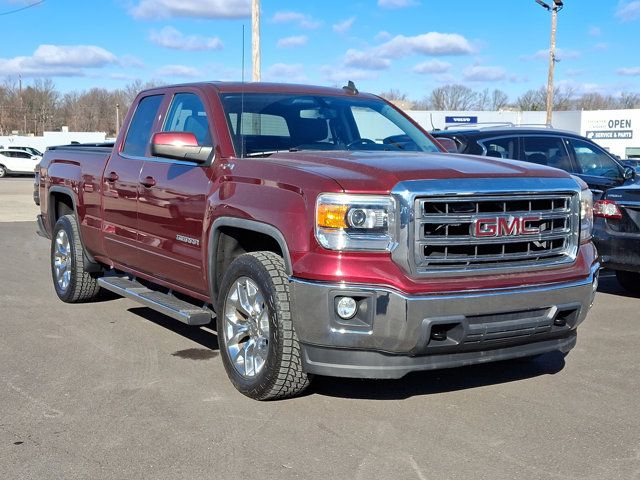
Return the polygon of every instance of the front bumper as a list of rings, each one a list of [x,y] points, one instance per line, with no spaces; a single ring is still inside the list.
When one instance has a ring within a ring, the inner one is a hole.
[[[344,284],[331,284],[291,279],[292,313],[298,338],[302,345],[304,368],[309,373],[333,376],[364,378],[399,378],[412,371],[445,368],[534,355],[551,351],[568,352],[576,343],[576,328],[585,318],[593,302],[597,286],[598,264],[594,264],[588,278],[577,282],[499,290],[424,296],[407,296],[390,289]],[[350,320],[341,320],[334,311],[337,298],[348,295],[358,302],[358,313]]]
[[[606,226],[605,221],[597,219],[594,226],[593,237],[593,241],[597,248],[603,267],[615,270],[620,270],[636,272],[640,272],[640,234],[630,233],[612,233]]]

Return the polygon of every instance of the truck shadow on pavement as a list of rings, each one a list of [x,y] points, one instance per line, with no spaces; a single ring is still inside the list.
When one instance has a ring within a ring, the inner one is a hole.
[[[418,396],[430,395],[518,381],[545,375],[553,375],[561,371],[565,365],[564,355],[558,351],[527,359],[510,360],[450,369],[420,372],[414,372],[399,380],[369,380],[321,377],[316,377],[308,393],[341,398],[376,400],[398,400]]]
[[[202,352],[196,352],[204,349],[191,349],[175,353],[175,356],[197,360],[210,358],[217,356],[219,348],[217,335],[202,328],[187,325],[146,307],[136,307],[127,309],[128,311],[192,341],[209,350],[212,354],[206,355]],[[215,328],[215,324],[210,324],[211,327]],[[193,352],[189,357],[189,351]]]
[[[411,373],[402,379],[394,380],[367,380],[316,376],[311,386],[302,396],[318,395],[341,398],[377,400],[395,400],[475,388],[485,386],[519,381],[544,375],[552,375],[561,371],[565,366],[564,355],[559,352],[552,352],[532,358],[497,362],[451,369]],[[194,360],[205,360],[217,357],[219,348],[217,335],[210,330],[186,325],[146,307],[136,307],[128,309],[131,313],[184,337],[204,347],[177,351],[174,356]],[[216,328],[213,323],[210,328]]]

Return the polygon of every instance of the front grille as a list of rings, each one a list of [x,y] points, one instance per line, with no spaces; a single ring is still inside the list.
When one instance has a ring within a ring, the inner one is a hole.
[[[497,269],[530,265],[553,264],[574,259],[576,253],[579,223],[579,199],[573,194],[545,194],[541,195],[515,195],[418,198],[415,202],[415,224],[414,259],[419,273],[475,270],[480,269]]]

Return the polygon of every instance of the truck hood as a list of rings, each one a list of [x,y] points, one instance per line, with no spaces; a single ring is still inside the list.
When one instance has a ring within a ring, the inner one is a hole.
[[[264,160],[315,173],[332,178],[347,192],[389,192],[400,181],[428,179],[485,178],[508,178],[527,177],[550,178],[565,178],[570,177],[566,172],[556,169],[525,162],[467,155],[439,153],[356,151],[303,151],[277,153]]]

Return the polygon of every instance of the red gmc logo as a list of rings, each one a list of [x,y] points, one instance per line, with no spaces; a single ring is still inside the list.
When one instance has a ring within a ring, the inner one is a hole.
[[[541,233],[541,227],[531,227],[530,222],[539,221],[540,217],[531,216],[525,217],[498,217],[476,218],[472,225],[472,234],[476,237],[497,237],[516,236],[537,235]]]

